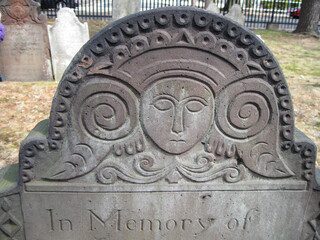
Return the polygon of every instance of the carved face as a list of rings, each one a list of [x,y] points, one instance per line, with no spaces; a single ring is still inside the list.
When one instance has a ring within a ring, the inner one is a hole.
[[[141,118],[144,130],[157,146],[169,153],[175,154],[179,154],[187,151],[203,139],[212,124],[214,112],[213,108],[214,104],[214,99],[211,91],[206,85],[187,78],[171,78],[156,83],[146,91],[142,99]]]

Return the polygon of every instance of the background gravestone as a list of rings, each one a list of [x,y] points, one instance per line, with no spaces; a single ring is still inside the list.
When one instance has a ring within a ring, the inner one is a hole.
[[[141,3],[141,1],[139,0],[116,0],[118,1],[113,1],[112,14],[112,20],[114,21],[129,15],[140,11]]]
[[[245,22],[245,16],[242,12],[241,6],[237,4],[233,4],[229,12],[225,16],[231,19],[244,26]]]
[[[220,10],[216,4],[212,2],[210,2],[210,3],[206,9],[206,10],[212,12],[210,13],[214,13],[219,14],[220,12]]]
[[[6,28],[6,36],[4,40],[0,45],[0,72],[5,81],[52,81],[52,74],[47,29],[47,19],[45,15],[38,15],[38,9],[41,5],[31,0],[2,0],[0,3],[0,9],[2,13],[2,21]]]
[[[264,43],[247,29],[219,15],[212,14],[205,10],[179,7],[153,10],[132,15],[108,26],[95,36],[78,52],[62,78],[53,101],[50,118],[39,123],[22,143],[19,156],[19,173],[15,165],[0,172],[1,183],[0,200],[0,239],[23,239],[23,231],[27,240],[50,239],[84,240],[91,239],[277,239],[285,240],[302,239],[318,239],[320,224],[320,192],[315,176],[315,145],[302,133],[294,127],[294,115],[289,90],[279,65]]]
[[[73,10],[69,8],[63,8],[57,13],[57,17],[54,26],[49,26],[48,24],[48,29],[51,55],[54,73],[54,77],[56,81],[60,81],[63,74],[65,70],[70,63],[72,59],[79,50],[89,39],[89,32],[87,23],[81,23],[76,16]]]

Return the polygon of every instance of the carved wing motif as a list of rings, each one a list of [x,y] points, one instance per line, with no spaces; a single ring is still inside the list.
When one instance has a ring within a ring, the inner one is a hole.
[[[71,125],[67,133],[69,138],[62,148],[61,158],[47,175],[46,178],[54,180],[71,179],[86,174],[97,166],[114,148],[123,138],[127,138],[126,143],[131,143],[135,146],[143,140],[139,139],[135,139],[141,135],[135,134],[130,135],[137,124],[137,101],[133,93],[125,86],[117,82],[106,81],[105,79],[101,79],[93,80],[89,83],[79,90],[74,106],[70,111]]]
[[[263,176],[276,178],[281,177],[289,177],[295,174],[288,168],[279,154],[275,151],[276,147],[275,145],[270,143],[273,139],[269,139],[270,142],[266,141],[258,142],[249,150],[242,147],[239,147],[243,153],[242,159],[246,166],[253,171]]]
[[[94,155],[93,149],[88,144],[77,144],[71,149],[68,148],[63,151],[64,153],[62,159],[54,165],[52,169],[51,168],[47,174],[46,179],[55,180],[61,180],[75,178],[75,177],[83,175],[91,170],[97,166],[100,161],[104,157],[100,155]],[[110,145],[104,151],[106,156],[110,151]]]
[[[216,121],[218,129],[226,136],[233,139],[236,143],[238,152],[244,163],[251,170],[263,176],[270,177],[287,177],[293,175],[293,172],[286,166],[278,152],[277,145],[279,133],[278,124],[279,114],[276,102],[276,98],[272,88],[265,83],[262,79],[245,79],[229,85],[219,96],[217,107],[217,117]]]

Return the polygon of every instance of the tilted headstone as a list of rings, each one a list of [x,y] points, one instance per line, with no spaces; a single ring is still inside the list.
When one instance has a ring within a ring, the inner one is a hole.
[[[88,42],[78,53],[66,71],[54,97],[50,118],[39,123],[22,144],[20,152],[19,179],[16,183],[12,179],[18,175],[14,167],[1,171],[2,181],[1,215],[0,227],[1,239],[23,239],[23,230],[27,240],[48,239],[88,240],[93,239],[277,239],[285,240],[302,239],[314,239],[319,236],[320,190],[314,177],[316,152],[315,145],[302,133],[294,127],[294,116],[289,89],[278,63],[264,43],[248,30],[222,16],[211,14],[204,10],[180,7],[154,10],[132,15],[108,26]]]
[[[211,2],[206,9],[208,11],[212,13],[220,14],[218,13],[220,13],[220,9],[218,7],[215,3]]]
[[[117,1],[113,1],[112,14],[112,20],[114,21],[120,19],[129,15],[140,11],[141,5],[141,1],[139,0],[115,0]]]
[[[2,13],[2,22],[6,28],[6,36],[4,40],[0,45],[0,72],[2,77],[7,81],[52,81],[52,75],[47,28],[47,20],[46,16],[42,14],[38,15],[38,11],[40,4],[31,0],[2,0],[0,3],[0,10]]]
[[[237,4],[233,4],[229,12],[225,16],[242,25],[246,24],[245,23],[245,16],[242,12],[241,6]]]
[[[54,77],[56,81],[60,81],[63,74],[66,69],[70,63],[72,59],[79,50],[89,39],[89,32],[87,23],[81,23],[76,16],[73,10],[69,8],[62,8],[57,14],[57,18],[53,26],[48,26],[48,30],[51,54],[54,73]]]

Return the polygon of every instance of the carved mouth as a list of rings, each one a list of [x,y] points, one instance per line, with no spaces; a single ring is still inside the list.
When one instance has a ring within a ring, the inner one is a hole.
[[[173,139],[168,142],[184,143],[186,142],[186,141],[182,139]]]

